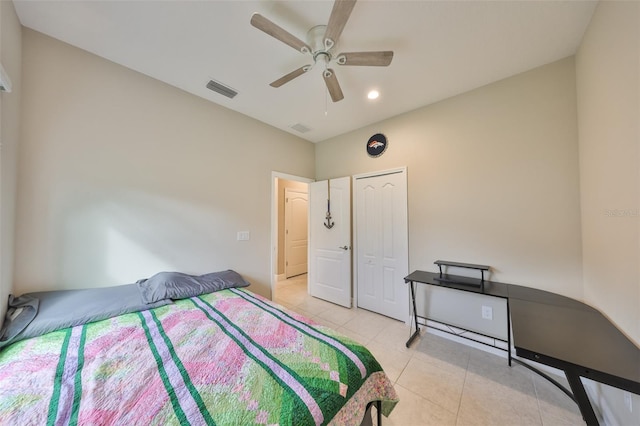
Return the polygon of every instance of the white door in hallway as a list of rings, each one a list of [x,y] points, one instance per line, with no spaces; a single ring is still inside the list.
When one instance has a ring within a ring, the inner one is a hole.
[[[307,265],[308,255],[307,251],[308,241],[308,230],[307,226],[308,216],[308,193],[303,191],[285,188],[285,276],[288,278],[302,274],[307,273]]]
[[[351,258],[351,177],[329,179],[330,188],[327,181],[314,182],[309,185],[309,250],[308,281],[309,293],[313,296],[350,308],[352,303]],[[331,218],[327,219],[327,211],[331,211]]]
[[[406,168],[381,173],[355,176],[354,203],[355,229],[357,306],[406,322],[409,316],[409,305],[408,288],[403,279],[408,275],[408,230],[407,207],[407,189]]]

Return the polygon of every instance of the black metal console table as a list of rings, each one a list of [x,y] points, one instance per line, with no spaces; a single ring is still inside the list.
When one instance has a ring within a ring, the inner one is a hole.
[[[478,279],[441,273],[436,273],[417,270],[413,272],[405,278],[405,282],[410,286],[413,320],[415,327],[415,332],[411,335],[406,343],[406,347],[409,347],[414,340],[419,336],[421,325],[425,326],[427,324],[421,324],[420,320],[430,320],[442,323],[442,321],[435,320],[418,314],[416,307],[416,292],[415,283],[425,284],[489,296],[498,297],[506,300],[508,297],[507,285],[506,284]],[[511,334],[509,321],[507,321],[507,335],[505,339],[499,339],[492,336],[488,336],[494,339],[507,343],[508,360],[508,364],[511,365]],[[436,264],[450,266],[467,267],[471,269],[478,269],[471,266],[484,266],[482,265],[462,264],[458,263],[453,265],[454,262],[437,261]],[[478,340],[463,336],[459,336],[473,341],[478,343],[487,344]],[[507,318],[509,318],[509,305],[507,301]],[[483,335],[483,334],[473,330],[469,330],[476,334]],[[465,328],[455,325],[456,328],[464,329]]]
[[[567,390],[548,376],[518,358],[512,358],[509,341],[509,357],[553,382],[576,402],[586,423],[590,426],[599,424],[580,378],[586,378],[640,395],[640,348],[631,341],[599,311],[579,301],[550,292],[516,285],[484,281],[483,288],[468,285],[436,280],[441,274],[422,271],[414,271],[404,279],[410,285],[416,330],[407,343],[407,348],[419,333],[415,299],[415,282],[506,298],[510,330],[517,357],[550,366],[563,371],[572,391]]]

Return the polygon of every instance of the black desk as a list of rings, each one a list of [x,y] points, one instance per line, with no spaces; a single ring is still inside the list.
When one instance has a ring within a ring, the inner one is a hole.
[[[621,332],[599,311],[585,304],[569,298],[548,292],[514,285],[509,285],[509,300],[514,344],[517,356],[553,367],[564,371],[574,397],[587,424],[596,426],[598,422],[580,379],[583,377],[640,395],[640,349]]]
[[[632,342],[599,311],[583,303],[570,298],[541,290],[509,284],[504,284],[486,281],[483,289],[473,286],[454,284],[434,280],[440,274],[421,271],[415,271],[404,279],[410,284],[413,307],[415,316],[415,296],[414,283],[421,283],[507,298],[507,307],[510,319],[513,342],[517,356],[563,370],[571,388],[571,393],[565,390],[577,402],[584,420],[589,425],[597,425],[598,421],[579,377],[586,378],[640,395],[640,349]],[[515,358],[513,359],[539,373],[536,369]],[[415,333],[408,343],[415,337]]]

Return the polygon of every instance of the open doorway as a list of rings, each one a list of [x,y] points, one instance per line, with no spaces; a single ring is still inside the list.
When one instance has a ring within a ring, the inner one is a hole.
[[[299,287],[303,281],[306,292],[308,230],[308,184],[314,180],[306,178],[276,172],[272,172],[272,219],[271,230],[272,252],[271,299],[276,299],[279,286],[287,285],[287,280],[295,282]]]

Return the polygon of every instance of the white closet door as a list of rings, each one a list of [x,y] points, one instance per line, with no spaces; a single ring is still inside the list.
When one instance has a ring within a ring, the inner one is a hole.
[[[373,175],[362,175],[356,176],[354,208],[355,212],[356,242],[357,293],[358,306],[405,322],[409,315],[409,305],[408,288],[403,279],[408,275],[408,230],[406,168]]]

